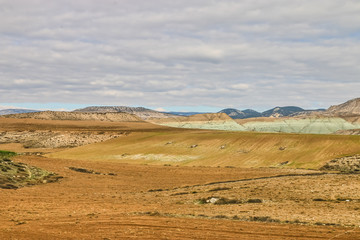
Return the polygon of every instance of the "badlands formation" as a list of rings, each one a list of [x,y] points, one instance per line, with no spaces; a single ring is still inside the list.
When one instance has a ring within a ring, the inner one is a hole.
[[[348,130],[353,130],[360,129],[360,97],[336,106],[332,106],[326,111],[313,111],[301,112],[301,111],[286,117],[279,113],[284,113],[284,109],[275,108],[263,113],[266,117],[262,117],[242,119],[233,119],[224,113],[212,114],[202,114],[185,117],[179,117],[164,119],[159,119],[153,120],[154,123],[166,126],[182,128],[190,128],[211,129],[237,131],[275,132],[296,133],[319,134],[335,134],[339,132],[346,134]],[[295,108],[291,106],[289,110],[285,108],[288,112],[293,113],[289,111]],[[354,134],[358,131],[349,131]],[[282,112],[276,110],[282,110]]]
[[[0,239],[218,239],[360,239],[360,190],[360,148],[358,98],[325,111],[294,113],[294,108],[280,109],[274,108],[269,117],[234,119],[223,113],[193,115],[189,117],[180,117],[152,112],[145,109],[117,108],[102,112],[89,112],[44,112],[0,116],[0,200],[3,204],[0,208]]]
[[[272,132],[298,133],[319,134],[333,134],[338,131],[345,130],[360,129],[360,121],[351,122],[341,117],[328,117],[318,116],[283,118],[260,118],[235,120],[226,115],[210,114],[202,115],[195,115],[188,117],[183,117],[155,120],[151,122],[161,125],[173,127],[184,128],[212,129],[215,130],[240,131]]]

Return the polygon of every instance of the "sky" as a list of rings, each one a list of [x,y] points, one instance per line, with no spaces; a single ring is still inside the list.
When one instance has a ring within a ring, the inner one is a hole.
[[[21,108],[67,110],[95,105],[126,106],[143,106],[154,109],[173,111],[215,111],[230,107],[240,109],[250,108],[261,111],[277,106],[298,106],[308,109],[325,108],[360,96],[360,1],[356,0],[185,0],[172,1],[166,0],[70,0],[0,0],[0,108]]]

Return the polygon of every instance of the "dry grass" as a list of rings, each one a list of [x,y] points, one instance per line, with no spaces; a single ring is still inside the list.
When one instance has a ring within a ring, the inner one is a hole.
[[[224,166],[247,167],[277,167],[306,168],[317,169],[330,160],[343,155],[360,153],[360,136],[319,135],[263,133],[207,131],[200,131],[194,130],[190,131],[172,130],[174,131],[160,132],[132,133],[128,136],[96,144],[49,154],[48,157],[73,159],[79,159],[147,164],[165,164],[192,166]],[[185,156],[182,158],[174,157],[172,162],[171,156]],[[199,145],[195,148],[191,148],[192,145]]]

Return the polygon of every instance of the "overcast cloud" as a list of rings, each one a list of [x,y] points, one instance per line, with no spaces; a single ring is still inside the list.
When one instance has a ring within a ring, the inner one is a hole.
[[[277,0],[182,0],[178,1],[158,0],[124,0],[116,1],[78,0],[74,1],[28,0],[0,0],[0,105],[7,103],[42,103],[51,102],[69,104],[145,106],[155,108],[166,108],[204,106],[216,108],[235,107],[240,109],[251,108],[262,110],[275,106],[294,105],[306,108],[326,107],[360,96],[360,0],[303,0],[299,1]]]

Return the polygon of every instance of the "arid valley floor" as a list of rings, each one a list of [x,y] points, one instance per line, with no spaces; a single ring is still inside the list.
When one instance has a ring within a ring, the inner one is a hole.
[[[142,121],[120,122],[0,118],[0,150],[12,151],[19,154],[11,159],[15,163],[19,162],[51,172],[59,176],[58,180],[50,183],[43,179],[37,184],[26,186],[26,178],[12,189],[0,188],[0,239],[300,239],[360,239],[360,175],[350,171],[337,171],[331,168],[318,170],[327,163],[348,155],[355,156],[360,153],[360,136],[238,132],[230,132],[190,129],[180,129],[155,125]]]

